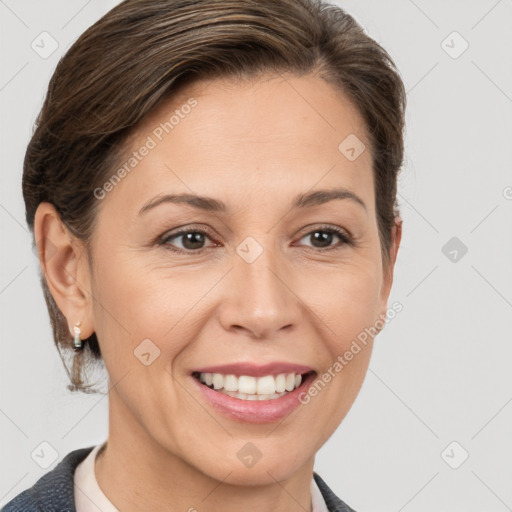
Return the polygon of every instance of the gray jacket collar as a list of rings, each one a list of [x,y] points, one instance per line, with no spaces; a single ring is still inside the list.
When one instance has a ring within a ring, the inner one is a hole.
[[[54,469],[44,475],[30,488],[21,493],[3,507],[1,512],[76,512],[74,500],[74,472],[77,466],[90,452],[95,446],[75,450],[67,454],[63,459]],[[320,477],[314,472],[314,478],[326,502],[329,512],[356,512],[338,498]]]

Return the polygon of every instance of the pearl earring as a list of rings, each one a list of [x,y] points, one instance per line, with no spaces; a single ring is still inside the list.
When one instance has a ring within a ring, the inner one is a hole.
[[[82,341],[80,337],[81,333],[81,330],[79,326],[80,326],[81,322],[77,322],[74,327],[74,340],[73,340],[75,348],[79,349],[82,348]]]

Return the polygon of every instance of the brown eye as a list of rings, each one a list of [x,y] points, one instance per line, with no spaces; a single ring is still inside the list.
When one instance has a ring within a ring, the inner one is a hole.
[[[324,231],[315,231],[309,235],[314,246],[322,248],[329,247],[332,243],[333,238],[335,238],[335,233]]]
[[[301,240],[309,238],[312,244],[312,247],[317,250],[326,250],[335,249],[346,244],[351,244],[351,240],[349,236],[340,229],[331,227],[326,227],[324,228],[318,228],[310,232],[301,238]],[[335,240],[337,239],[341,241],[336,245],[332,245]]]
[[[210,238],[207,232],[200,230],[182,230],[182,231],[166,236],[158,243],[171,250],[178,252],[199,252],[203,249],[208,248],[204,246],[206,238]],[[171,242],[175,240],[179,240],[182,246],[172,247],[176,246],[176,242]]]

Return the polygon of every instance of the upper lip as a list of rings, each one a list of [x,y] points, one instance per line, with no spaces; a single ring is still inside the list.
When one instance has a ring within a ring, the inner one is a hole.
[[[273,362],[262,365],[258,365],[253,363],[243,362],[238,363],[233,363],[203,367],[194,370],[195,372],[204,373],[217,373],[227,375],[244,376],[252,376],[256,377],[268,375],[276,375],[284,373],[289,373],[304,374],[313,371],[311,367],[303,365],[286,362]]]

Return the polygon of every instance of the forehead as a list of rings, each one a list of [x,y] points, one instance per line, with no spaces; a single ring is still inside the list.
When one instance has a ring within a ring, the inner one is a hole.
[[[274,75],[269,74],[245,80],[218,79],[195,81],[160,105],[141,122],[128,141],[125,164],[133,153],[147,147],[126,176],[109,195],[109,200],[133,203],[134,209],[154,194],[173,191],[225,196],[228,192],[241,201],[249,200],[251,195],[259,195],[260,201],[290,189],[290,196],[308,190],[316,185],[343,185],[366,190],[371,182],[371,157],[364,123],[357,109],[338,90],[320,78],[312,75],[298,77],[290,74]],[[356,160],[350,160],[342,151],[346,139],[352,144],[355,139],[366,149]]]
[[[177,141],[184,129],[179,130],[179,124],[188,128],[187,136],[193,136],[195,140],[202,143],[202,147],[214,146],[216,141],[221,140],[226,144],[236,144],[256,142],[278,143],[274,149],[292,140],[310,145],[328,145],[333,142],[336,150],[338,139],[354,132],[362,139],[366,138],[365,125],[357,109],[340,90],[317,76],[310,74],[300,77],[286,72],[278,75],[270,73],[244,79],[231,79],[199,80],[183,88],[171,98],[159,105],[141,124],[138,131],[140,135],[154,131],[162,123],[170,121],[173,126],[171,131]],[[193,99],[196,103],[194,107],[188,108]]]

